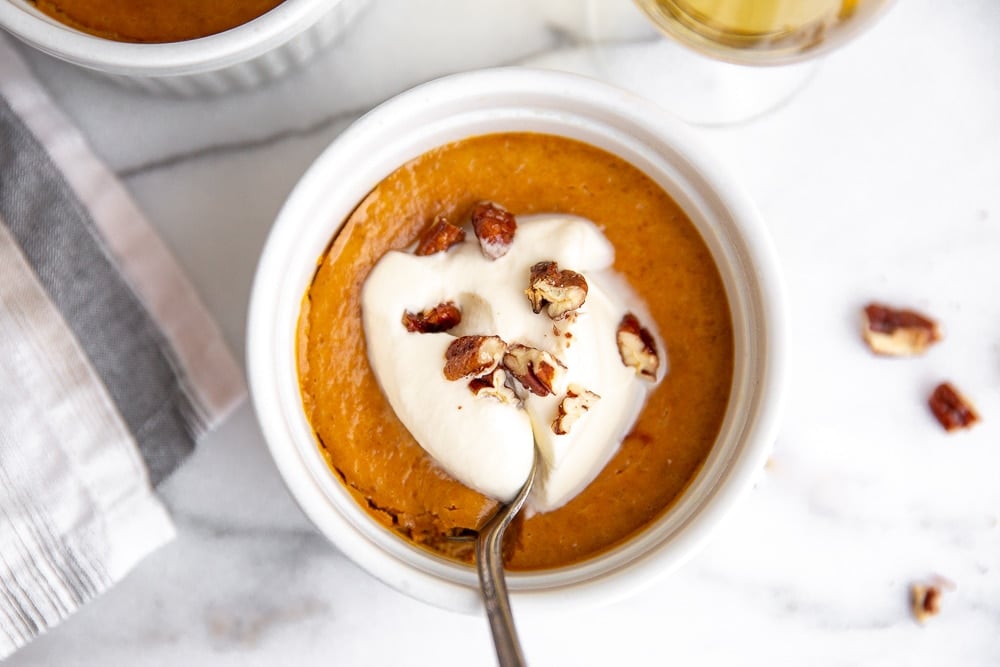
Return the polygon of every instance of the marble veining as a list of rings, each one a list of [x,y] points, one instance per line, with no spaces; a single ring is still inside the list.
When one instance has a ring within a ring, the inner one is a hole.
[[[146,162],[119,168],[116,173],[121,178],[126,179],[161,169],[172,168],[191,160],[204,159],[240,151],[247,151],[281,142],[293,138],[303,138],[331,128],[341,129],[373,107],[381,103],[383,99],[358,108],[344,110],[321,118],[305,126],[281,129],[265,136],[197,147],[183,152],[158,156]],[[541,57],[569,48],[580,48],[583,39],[568,28],[548,22],[545,27],[552,38],[543,47],[516,57],[489,65],[497,67],[526,65]],[[633,40],[603,40],[600,44],[610,47],[649,43],[649,38]],[[441,75],[460,70],[449,70]]]
[[[1000,664],[1000,323],[999,283],[1000,229],[1000,6],[993,0],[957,2],[899,1],[879,25],[824,61],[803,90],[775,112],[741,125],[693,130],[741,179],[761,209],[786,275],[790,314],[791,392],[780,436],[760,481],[703,552],[676,573],[613,605],[546,617],[520,615],[525,649],[532,664],[827,665],[983,666]],[[246,304],[256,259],[279,206],[307,166],[354,117],[407,87],[456,70],[525,62],[555,65],[584,46],[588,4],[574,0],[376,0],[353,30],[310,66],[264,89],[227,98],[188,100],[144,96],[22,48],[38,76],[135,196],[189,272],[237,353],[243,350]],[[382,585],[329,546],[294,505],[275,470],[248,406],[203,442],[191,460],[161,487],[179,530],[178,540],[148,558],[121,584],[7,662],[11,665],[317,665],[492,664],[486,622],[424,606]],[[859,309],[873,298],[920,308],[941,319],[946,338],[921,359],[875,359],[859,339]],[[942,379],[950,379],[976,401],[984,422],[968,433],[946,435],[927,412],[926,395]],[[910,617],[908,586],[938,576],[953,582],[940,615],[921,627]],[[624,49],[642,45],[645,36],[620,33],[611,38]],[[667,85],[667,76],[648,80],[649,88]]]
[[[127,166],[117,170],[116,175],[125,181],[163,169],[170,169],[182,166],[191,161],[211,159],[264,148],[292,139],[306,139],[324,131],[333,130],[338,132],[362,115],[368,108],[347,110],[324,117],[309,125],[297,128],[288,128],[262,137],[202,146],[182,152],[161,156],[139,164]]]

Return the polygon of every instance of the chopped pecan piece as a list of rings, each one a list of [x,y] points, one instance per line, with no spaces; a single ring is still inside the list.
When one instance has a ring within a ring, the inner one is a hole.
[[[641,326],[637,318],[633,313],[629,312],[623,318],[617,329],[617,342],[621,360],[625,365],[634,369],[639,376],[655,382],[659,365],[659,358],[657,353],[655,341],[648,329]]]
[[[420,236],[414,254],[418,256],[424,256],[446,251],[452,246],[465,240],[466,235],[464,230],[450,223],[442,216],[438,216],[428,229]]]
[[[416,313],[405,311],[402,317],[402,324],[409,332],[424,333],[435,333],[447,331],[461,322],[461,311],[453,302],[449,301]]]
[[[927,585],[915,584],[911,586],[912,604],[912,610],[915,618],[919,623],[923,623],[931,617],[937,615],[940,611],[940,604],[942,593],[942,589],[937,585]]]
[[[579,273],[569,270],[559,270],[556,262],[543,260],[530,268],[529,287],[525,291],[531,304],[533,312],[537,314],[544,308],[551,319],[561,319],[584,304],[588,291],[588,285],[585,278]]]
[[[495,260],[505,255],[511,247],[517,227],[515,216],[502,207],[492,202],[485,201],[477,203],[472,211],[471,220],[475,234],[479,241],[483,255],[490,259]]]
[[[470,380],[469,389],[478,397],[489,397],[497,399],[504,404],[515,405],[519,403],[519,399],[511,387],[507,385],[507,372],[502,368],[496,368],[492,373]]]
[[[564,368],[563,364],[548,352],[520,344],[512,344],[503,358],[503,366],[529,391],[539,396],[546,396],[553,392],[554,384]]]
[[[980,421],[980,416],[970,401],[965,397],[950,383],[944,382],[936,387],[929,399],[929,406],[934,415],[945,429],[950,432],[962,428],[969,428]]]
[[[934,343],[941,339],[941,334],[937,323],[929,318],[914,311],[908,310],[896,309],[880,304],[873,303],[865,307],[863,336],[870,349],[876,354],[890,356],[909,356],[921,354]]]
[[[445,355],[446,361],[444,369],[444,374],[447,379],[452,381],[491,373],[502,361],[507,347],[506,343],[498,336],[489,336],[473,335],[456,338],[448,347]]]
[[[558,406],[558,414],[552,424],[552,429],[555,434],[560,435],[567,434],[574,423],[594,405],[601,397],[597,394],[587,390],[576,384],[570,384],[567,388],[567,394]]]

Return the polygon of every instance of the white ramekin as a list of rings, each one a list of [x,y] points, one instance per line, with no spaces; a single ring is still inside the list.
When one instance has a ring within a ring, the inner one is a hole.
[[[469,612],[481,609],[475,571],[420,550],[376,523],[355,501],[326,466],[303,411],[296,372],[295,340],[300,304],[322,253],[348,214],[373,186],[402,164],[436,146],[474,135],[510,131],[552,133],[584,141],[623,157],[662,185],[687,212],[714,254],[727,288],[735,332],[735,363],[732,396],[718,441],[690,489],[662,518],[618,548],[580,564],[548,571],[510,574],[509,584],[518,608],[582,606],[617,599],[673,570],[693,555],[751,485],[764,463],[776,434],[785,365],[784,294],[772,245],[751,200],[679,122],[640,98],[592,80],[562,73],[521,69],[498,69],[449,76],[404,93],[368,113],[333,142],[308,170],[283,207],[262,253],[251,297],[247,347],[250,386],[257,415],[278,468],[303,510],[339,549],[374,576],[403,592],[437,606]]]
[[[309,59],[343,30],[369,0],[286,0],[272,10],[252,21],[221,33],[198,39],[162,44],[138,44],[112,41],[84,33],[51,19],[25,0],[0,0],[0,27],[32,46],[62,60],[103,73],[128,86],[152,92],[191,96],[221,93],[251,88],[273,79]]]

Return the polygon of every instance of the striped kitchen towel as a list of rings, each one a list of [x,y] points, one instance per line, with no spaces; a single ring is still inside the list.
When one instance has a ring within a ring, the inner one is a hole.
[[[153,490],[190,453],[198,437],[232,410],[245,394],[242,376],[212,319],[176,263],[124,189],[91,152],[82,137],[52,103],[6,41],[0,35],[0,660],[121,579],[142,557],[174,536],[173,526]]]

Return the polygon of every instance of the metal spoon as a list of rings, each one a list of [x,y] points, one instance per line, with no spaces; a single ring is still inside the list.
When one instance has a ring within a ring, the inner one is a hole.
[[[482,597],[485,604],[500,667],[522,667],[526,664],[514,624],[506,587],[502,555],[503,537],[506,530],[527,499],[535,478],[539,462],[539,453],[536,445],[532,466],[525,484],[511,503],[501,509],[485,525],[476,539],[475,552]]]

